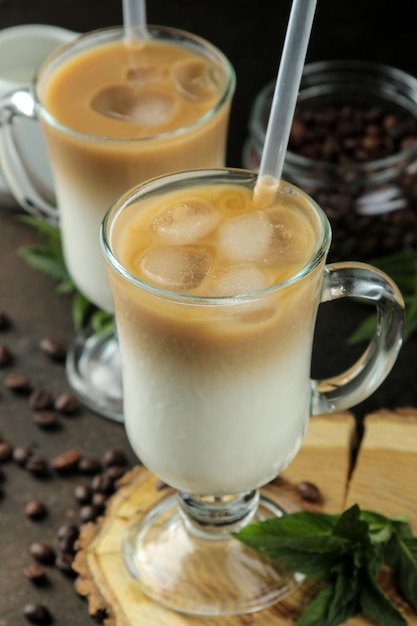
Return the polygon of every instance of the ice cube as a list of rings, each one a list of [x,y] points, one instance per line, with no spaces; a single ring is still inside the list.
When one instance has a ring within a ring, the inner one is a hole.
[[[184,60],[178,62],[173,65],[171,74],[174,85],[178,92],[187,98],[194,101],[205,101],[209,100],[218,94],[219,90],[218,82],[220,77],[216,73],[214,69],[203,60]]]
[[[129,68],[126,74],[126,78],[129,83],[134,86],[141,86],[148,85],[154,82],[161,81],[164,77],[164,69],[163,67],[148,65],[137,65]]]
[[[143,257],[139,260],[140,268],[145,277],[153,284],[169,290],[184,292],[188,291],[197,287],[209,272],[212,262],[212,253],[211,249],[205,246],[186,246],[182,247],[172,246],[160,246],[152,249]]]
[[[166,121],[171,114],[175,104],[175,96],[158,91],[143,90],[126,85],[111,85],[101,89],[94,95],[91,101],[91,107],[100,114],[120,120],[143,125],[150,126],[160,124]]]
[[[219,253],[226,258],[235,262],[254,261],[259,262],[264,260],[272,240],[274,228],[270,220],[264,211],[256,211],[249,213],[243,214],[224,222],[219,229],[219,236],[218,240],[219,248]]]
[[[165,211],[154,218],[151,225],[152,229],[159,238],[167,243],[181,245],[193,243],[204,237],[214,230],[218,223],[219,218],[215,208],[210,202],[202,198],[194,197],[189,197],[168,207]]]
[[[210,295],[219,296],[227,296],[249,294],[263,289],[269,286],[267,278],[262,270],[252,265],[240,264],[236,264],[222,269],[216,272],[214,276]]]
[[[267,257],[266,262],[267,265],[290,265],[297,264],[301,267],[307,262],[314,249],[314,232],[311,224],[294,210],[283,207],[273,207],[267,210],[267,213],[273,226],[273,235]]]

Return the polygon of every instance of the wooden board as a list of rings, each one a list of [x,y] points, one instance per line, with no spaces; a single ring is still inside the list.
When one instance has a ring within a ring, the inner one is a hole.
[[[351,480],[351,463],[357,442],[354,418],[348,413],[316,417],[311,420],[301,451],[279,479],[269,485],[267,489],[283,494],[298,506],[334,512],[342,510],[354,502],[390,515],[407,511],[414,526],[417,522],[417,505],[415,500],[411,506],[409,501],[414,484],[403,484],[400,477],[394,479],[392,469],[398,467],[400,475],[409,477],[408,464],[412,467],[416,477],[417,447],[414,440],[417,435],[417,415],[411,410],[394,414],[386,412],[370,416],[366,421],[365,435]],[[158,489],[158,480],[145,469],[138,466],[124,478],[118,490],[109,503],[106,513],[97,524],[90,524],[82,534],[74,566],[79,574],[76,586],[78,592],[88,598],[90,615],[103,617],[103,623],[110,626],[241,626],[246,624],[256,626],[288,626],[295,623],[318,589],[314,583],[307,582],[285,599],[269,608],[254,614],[217,618],[188,616],[165,609],[142,594],[130,577],[122,560],[120,548],[123,533],[129,519],[134,515],[144,513],[166,494],[166,490]],[[296,487],[297,482],[307,480],[319,486],[322,496],[321,503],[307,503],[301,499]],[[392,580],[386,575],[382,584],[406,616],[410,626],[417,626],[417,617],[395,592]],[[361,615],[346,622],[350,626],[364,626],[372,624]]]

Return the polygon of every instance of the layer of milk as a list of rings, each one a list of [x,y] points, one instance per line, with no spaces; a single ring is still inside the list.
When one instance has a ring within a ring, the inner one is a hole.
[[[122,326],[120,336],[124,364],[125,424],[130,442],[142,462],[154,473],[170,485],[188,492],[210,495],[232,494],[261,486],[277,476],[295,456],[301,444],[309,416],[310,386],[309,380],[310,346],[309,333],[300,333],[298,340],[286,353],[253,368],[242,362],[241,370],[221,364],[221,353],[217,369],[186,366],[168,354],[164,358],[161,354],[144,356],[142,347],[124,336]],[[242,359],[251,357],[242,353]]]

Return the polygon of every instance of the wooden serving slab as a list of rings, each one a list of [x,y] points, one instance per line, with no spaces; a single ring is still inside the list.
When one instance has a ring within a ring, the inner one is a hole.
[[[359,442],[354,417],[347,412],[331,416],[317,416],[311,420],[302,448],[296,458],[278,480],[268,485],[268,489],[284,495],[299,507],[334,512],[341,511],[356,502],[363,508],[372,509],[391,516],[407,512],[415,533],[417,528],[417,409],[403,409],[395,412],[382,411],[366,417],[363,439]],[[165,609],[145,596],[138,588],[128,573],[121,557],[120,546],[125,527],[130,517],[146,512],[168,492],[161,490],[158,480],[143,467],[137,466],[123,478],[118,490],[109,502],[105,515],[96,523],[89,524],[80,537],[79,546],[74,566],[79,575],[76,584],[77,591],[88,599],[90,616],[100,617],[106,626],[287,626],[294,624],[317,592],[316,583],[305,581],[299,589],[277,604],[257,613],[220,618],[188,616]],[[382,573],[381,584],[389,596],[403,613],[410,626],[417,626],[417,616],[396,591],[395,584],[388,571]],[[309,503],[301,498],[296,487],[300,481],[309,481],[318,486],[322,495],[321,502]],[[369,626],[373,624],[363,616],[358,616],[345,623],[351,626]]]

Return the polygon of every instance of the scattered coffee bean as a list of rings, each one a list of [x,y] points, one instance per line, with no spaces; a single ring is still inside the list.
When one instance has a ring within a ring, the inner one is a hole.
[[[95,492],[92,497],[91,504],[101,513],[102,513],[105,507],[105,505],[107,501],[107,497],[104,493]]]
[[[101,512],[99,508],[98,507],[91,504],[87,504],[89,505],[82,506],[80,510],[80,519],[82,523],[90,522],[95,520]]]
[[[23,467],[25,466],[28,460],[32,455],[32,451],[28,447],[24,446],[18,446],[14,448],[13,452],[12,457],[16,464],[17,464]]]
[[[48,544],[41,542],[33,542],[30,546],[29,550],[32,557],[37,561],[45,565],[52,565],[55,561],[55,552],[53,548]]]
[[[15,393],[20,394],[26,394],[30,392],[32,388],[31,382],[29,378],[23,374],[17,373],[10,373],[4,380],[4,385],[9,389]]]
[[[112,481],[116,481],[120,479],[126,472],[127,471],[125,466],[117,465],[111,465],[105,471],[105,473]]]
[[[7,346],[3,345],[0,345],[0,367],[4,367],[11,364],[13,362],[13,358],[11,353]]]
[[[114,465],[123,466],[127,464],[127,459],[125,454],[122,449],[117,448],[115,449],[109,450],[104,453],[102,461],[104,466],[108,467]]]
[[[54,411],[50,410],[38,410],[40,411],[35,411],[32,415],[33,422],[38,426],[45,429],[52,429],[56,428],[59,424],[59,418],[58,414]]]
[[[90,486],[82,484],[75,486],[74,493],[75,499],[81,504],[86,504],[91,502],[92,494],[92,490]]]
[[[81,455],[79,451],[74,449],[70,449],[60,454],[52,459],[50,463],[51,467],[56,471],[60,473],[66,473],[74,471],[78,466]]]
[[[54,400],[52,393],[47,389],[41,388],[33,390],[29,398],[29,405],[32,410],[43,410],[51,408],[53,406]]]
[[[66,347],[59,341],[53,338],[48,337],[42,339],[40,343],[40,347],[43,353],[47,355],[51,360],[61,362],[65,361],[66,355]]]
[[[64,524],[58,529],[57,534],[57,536],[59,540],[69,535],[79,534],[79,530],[77,526],[74,524]]]
[[[72,567],[72,563],[75,555],[65,552],[60,552],[57,556],[55,561],[55,565],[60,571],[68,576],[74,577],[78,574],[74,571]]]
[[[25,605],[23,611],[23,615],[30,623],[42,626],[46,626],[52,623],[52,616],[50,612],[47,607],[41,604],[37,603],[32,603]]]
[[[108,495],[112,493],[114,489],[114,483],[108,475],[102,474],[97,474],[92,480],[91,486],[93,491],[102,493]]]
[[[57,397],[55,403],[54,408],[58,411],[65,415],[71,415],[78,411],[80,404],[78,398],[71,392],[66,392]]]
[[[25,467],[29,472],[38,477],[42,478],[46,477],[49,473],[49,469],[47,461],[41,457],[37,455],[33,454],[28,459],[25,465]]]
[[[23,572],[26,577],[30,580],[36,584],[44,584],[47,580],[47,575],[45,570],[43,566],[38,563],[31,563],[24,568]]]
[[[3,441],[0,444],[0,463],[3,463],[8,461],[12,458],[13,452],[13,447],[9,442]]]
[[[83,474],[90,475],[94,475],[100,472],[101,468],[100,460],[93,458],[83,457],[79,459],[78,467],[78,471]]]
[[[2,310],[0,310],[0,331],[3,331],[9,329],[11,325],[11,323],[10,319],[6,313]]]
[[[67,553],[75,553],[75,543],[79,536],[79,530],[77,526],[70,524],[66,524],[59,529],[58,534],[58,543],[60,552]]]
[[[322,497],[321,493],[317,486],[313,483],[306,481],[302,481],[297,484],[297,490],[301,497],[305,500],[309,502],[316,503],[321,501]]]
[[[26,505],[25,510],[25,515],[29,518],[37,521],[41,520],[45,518],[47,514],[47,508],[42,502],[38,501],[31,501]]]

